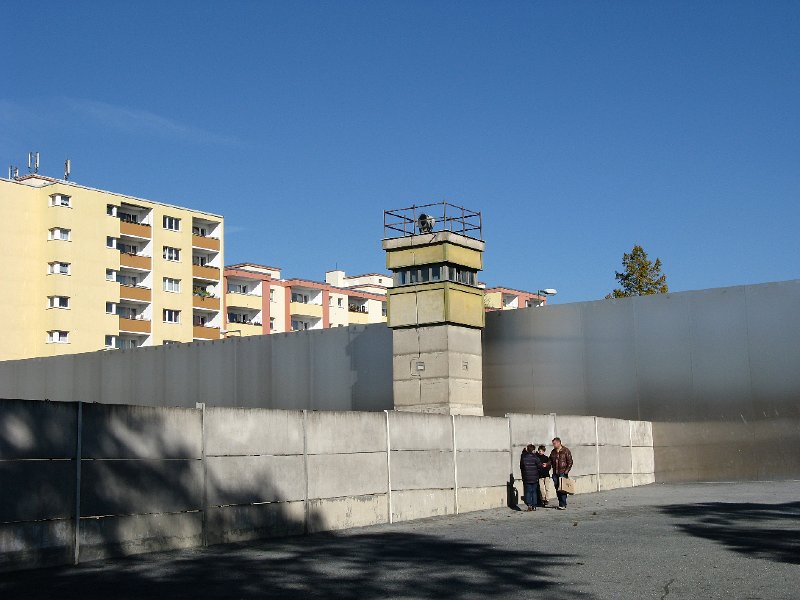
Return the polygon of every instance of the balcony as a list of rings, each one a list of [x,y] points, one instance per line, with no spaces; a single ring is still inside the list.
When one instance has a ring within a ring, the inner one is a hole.
[[[219,239],[215,238],[192,234],[192,243],[193,247],[202,248],[208,250],[216,251],[220,251],[221,244]]]
[[[149,320],[139,319],[131,319],[123,317],[119,317],[119,326],[120,332],[125,332],[145,334],[149,334],[151,331],[151,324]]]
[[[120,266],[141,270],[151,270],[152,258],[147,256],[136,255],[125,253],[120,253]]]
[[[290,302],[290,315],[307,316],[317,318],[322,318],[323,314],[323,309],[322,305],[316,304],[311,304],[299,302]]]
[[[152,235],[152,229],[150,226],[131,222],[124,220],[120,220],[120,234],[145,239],[151,239]]]
[[[220,332],[219,328],[214,327],[198,326],[196,324],[193,328],[193,337],[201,339],[220,339]]]
[[[193,264],[193,277],[200,279],[208,280],[217,282],[220,278],[220,272],[219,268],[215,267]]]
[[[215,297],[209,296],[193,295],[193,308],[202,309],[200,310],[220,311],[220,299]]]
[[[252,323],[228,323],[226,329],[230,332],[238,331],[242,336],[261,335],[265,334],[262,324],[257,325]]]
[[[263,305],[264,299],[260,296],[246,294],[242,294],[229,291],[226,295],[226,306],[234,308],[245,308],[253,310],[261,310]]]
[[[348,320],[349,324],[366,324],[370,323],[370,318],[369,314],[362,312],[359,311],[355,312],[348,312]]]
[[[143,287],[120,284],[120,300],[130,300],[142,302],[151,302],[152,294],[151,289]]]

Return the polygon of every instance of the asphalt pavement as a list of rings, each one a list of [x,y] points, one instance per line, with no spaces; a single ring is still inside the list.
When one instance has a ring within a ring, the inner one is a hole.
[[[460,515],[249,544],[153,554],[68,567],[0,574],[0,598],[111,600],[141,598],[196,599],[279,598],[505,598],[674,600],[678,599],[775,600],[800,598],[800,481],[781,482],[655,485],[572,497],[569,510],[541,509],[533,513],[496,509]]]

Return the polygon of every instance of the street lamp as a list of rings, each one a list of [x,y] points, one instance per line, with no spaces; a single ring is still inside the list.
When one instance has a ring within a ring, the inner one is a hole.
[[[557,290],[552,288],[547,288],[545,289],[541,289],[537,291],[537,295],[542,296],[553,296],[557,294]],[[541,306],[545,303],[543,302],[539,304],[536,306]]]

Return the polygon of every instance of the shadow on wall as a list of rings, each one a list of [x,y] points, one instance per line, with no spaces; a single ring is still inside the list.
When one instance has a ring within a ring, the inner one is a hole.
[[[243,464],[230,465],[241,457],[220,456],[203,464],[202,411],[194,409],[172,409],[94,404],[82,406],[79,546],[80,562],[161,550],[202,546],[205,539],[209,544],[302,533],[306,526],[317,526],[313,513],[305,523],[302,492],[282,490],[262,469],[251,476],[254,456]],[[5,400],[0,407],[0,569],[73,563],[75,541],[77,408],[76,404]],[[226,477],[232,471],[238,476]]]
[[[696,505],[671,505],[662,509],[666,514],[686,521],[679,525],[680,529],[687,534],[709,540],[724,546],[729,550],[754,558],[760,558],[778,562],[800,565],[800,501],[782,504],[729,503],[707,503]],[[754,522],[760,523],[761,527],[753,527]]]
[[[244,548],[211,549],[182,556],[154,555],[108,564],[85,565],[77,569],[59,569],[12,574],[0,588],[4,596],[48,599],[54,597],[109,598],[141,598],[155,595],[167,598],[284,598],[313,597],[330,598],[423,597],[435,598],[460,597],[474,598],[528,596],[533,591],[551,593],[553,598],[575,597],[557,574],[574,561],[568,555],[499,550],[489,545],[410,533],[387,532],[340,536],[331,534],[321,534]]]

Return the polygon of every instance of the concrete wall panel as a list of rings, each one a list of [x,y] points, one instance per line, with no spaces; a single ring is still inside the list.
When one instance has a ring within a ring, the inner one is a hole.
[[[652,447],[653,443],[653,436],[652,423],[647,421],[631,421],[631,438],[633,446],[647,446]]]
[[[452,452],[430,451],[392,451],[391,458],[391,482],[393,490],[424,489],[452,488],[454,484],[454,472]]]
[[[326,454],[365,452],[377,452],[386,450],[385,417],[384,413],[352,412],[312,412],[307,414],[307,445],[309,454]]]
[[[389,416],[391,444],[392,450],[452,450],[452,420],[450,416],[437,414],[402,412],[390,412]]]
[[[47,460],[23,461],[0,461],[0,522],[27,521],[46,519],[69,518],[74,514],[75,462],[66,460],[51,461]]]
[[[305,507],[303,501],[297,502],[282,502],[251,505],[214,507],[209,509],[207,515],[207,537],[209,545],[232,543],[302,534],[304,530]]]
[[[388,519],[388,499],[386,494],[353,497],[318,499],[309,501],[309,522],[308,527],[309,533],[343,529],[385,523]]]
[[[112,516],[93,519],[85,519],[81,520],[80,557],[82,562],[120,556],[127,556],[143,553],[196,547],[202,544],[202,515],[198,512],[191,513],[151,514],[124,516]]]
[[[16,400],[5,400],[0,403],[0,460],[44,458],[56,459],[63,458],[74,458],[76,450],[76,405],[66,403],[35,402]]]
[[[92,404],[83,406],[83,429],[82,458],[124,459],[139,458],[199,458],[201,454],[201,412],[195,409]]]
[[[509,458],[507,452],[483,451],[463,451],[457,453],[458,481],[459,488],[467,488],[490,487],[501,485],[508,479]]]
[[[653,449],[646,447],[637,447],[635,446],[631,448],[631,453],[632,469],[634,474],[653,474],[655,469]],[[601,466],[603,464],[601,459]]]
[[[557,415],[555,419],[556,427],[556,435],[562,439],[562,443],[570,448],[582,445],[590,445],[594,446],[596,442],[595,427],[595,421],[593,417],[577,416]]]
[[[303,457],[299,456],[246,456],[208,457],[206,466],[208,481],[207,502],[211,505],[224,505],[303,500],[305,491]]]
[[[616,419],[602,418],[597,418],[597,427],[598,441],[600,445],[630,446],[631,438],[631,428],[629,421]]]
[[[392,522],[398,522],[430,517],[455,514],[455,498],[453,490],[441,489],[415,489],[396,491],[392,492]]]
[[[496,508],[501,508],[506,506],[506,486],[491,486],[489,487],[459,488],[458,497],[459,512],[461,513]]]
[[[632,468],[631,447],[607,446],[601,446],[597,449],[599,450],[600,470],[600,474],[632,474]]]
[[[309,498],[332,498],[346,496],[357,496],[380,493],[385,493],[387,489],[387,468],[386,453],[375,452],[375,453],[326,455],[309,455],[308,460],[308,490]]]
[[[474,416],[455,416],[455,425],[456,447],[459,451],[463,449],[497,451],[508,451],[509,443],[509,427],[507,418],[478,417]]]
[[[53,520],[46,521],[7,523],[0,523],[0,572],[37,566],[46,566],[67,564],[72,562],[74,533],[72,520]]]
[[[81,516],[118,515],[196,510],[201,507],[202,465],[200,460],[84,460],[82,466],[82,495]]]
[[[303,453],[303,415],[301,411],[289,411],[258,409],[221,408],[207,407],[205,415],[206,455],[286,455]]]

